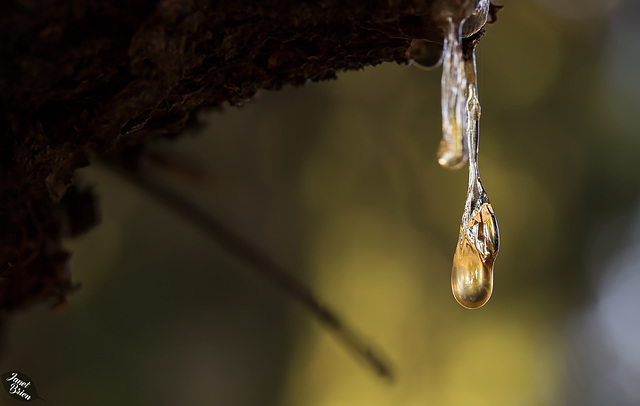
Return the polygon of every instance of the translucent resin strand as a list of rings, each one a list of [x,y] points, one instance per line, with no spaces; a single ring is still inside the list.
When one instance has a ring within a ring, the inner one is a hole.
[[[483,306],[490,299],[493,288],[493,265],[499,250],[499,231],[495,215],[480,178],[477,159],[478,153],[480,105],[477,95],[475,56],[475,50],[471,50],[470,58],[465,60],[465,73],[468,84],[467,88],[465,133],[468,144],[469,174],[469,183],[466,202],[461,224],[459,237],[453,261],[451,283],[454,296],[460,305],[469,309],[475,309]]]

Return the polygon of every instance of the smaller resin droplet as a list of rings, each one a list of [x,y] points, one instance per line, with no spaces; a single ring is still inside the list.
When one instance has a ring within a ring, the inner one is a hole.
[[[459,169],[464,165],[467,159],[467,142],[464,136],[464,127],[467,83],[463,61],[460,30],[460,24],[455,23],[449,17],[444,40],[443,55],[443,70],[441,82],[441,99],[443,136],[438,151],[438,161],[441,166],[450,169]]]

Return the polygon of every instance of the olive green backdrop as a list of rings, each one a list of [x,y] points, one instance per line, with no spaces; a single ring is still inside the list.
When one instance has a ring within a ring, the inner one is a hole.
[[[159,171],[156,177],[255,243],[294,272],[389,356],[399,376],[392,386],[379,379],[357,361],[303,309],[176,214],[100,165],[79,172],[80,183],[94,186],[101,199],[102,225],[67,245],[73,250],[72,271],[84,287],[70,298],[69,306],[53,314],[41,306],[12,318],[0,372],[16,369],[30,376],[48,405],[279,405],[292,406],[475,405],[634,405],[640,403],[640,320],[637,296],[639,290],[640,98],[640,8],[634,1],[508,1],[478,48],[479,89],[482,106],[479,167],[500,226],[502,242],[496,265],[493,299],[480,311],[463,310],[450,293],[450,269],[467,188],[467,170],[452,172],[438,167],[435,157],[440,135],[439,72],[388,64],[342,75],[335,81],[263,93],[246,106],[203,114],[201,130],[176,142],[161,142],[156,148],[199,164],[208,174],[207,186],[196,186],[170,172]],[[0,405],[16,403],[0,392]]]

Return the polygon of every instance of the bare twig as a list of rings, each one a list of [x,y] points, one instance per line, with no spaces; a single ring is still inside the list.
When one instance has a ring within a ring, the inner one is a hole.
[[[125,171],[118,165],[110,163],[108,166],[128,181],[134,184],[146,193],[170,208],[207,234],[229,253],[240,260],[275,284],[288,295],[303,305],[349,349],[360,359],[368,365],[380,376],[392,381],[394,373],[388,361],[337,315],[337,313],[321,302],[308,287],[272,258],[244,238],[180,195],[154,182],[139,172]]]

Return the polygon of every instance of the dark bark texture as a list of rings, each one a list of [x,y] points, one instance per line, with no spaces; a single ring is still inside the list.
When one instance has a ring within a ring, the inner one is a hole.
[[[92,191],[79,191],[73,184],[74,169],[90,164],[90,158],[118,149],[142,146],[160,136],[176,136],[190,124],[197,109],[225,104],[236,105],[247,101],[260,89],[277,89],[283,86],[335,78],[337,72],[388,62],[407,63],[412,40],[423,39],[441,44],[441,30],[436,23],[444,4],[467,0],[394,0],[386,1],[338,0],[4,0],[0,6],[0,215],[0,316],[35,302],[61,303],[74,288],[62,239],[83,232],[98,222]],[[492,20],[497,8],[492,5]]]

